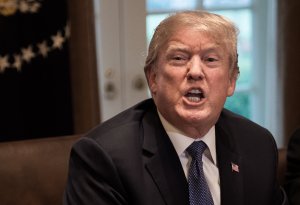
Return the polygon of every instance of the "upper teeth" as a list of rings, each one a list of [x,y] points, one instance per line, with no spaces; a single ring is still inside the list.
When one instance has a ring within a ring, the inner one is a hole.
[[[197,89],[192,89],[194,90],[190,90],[189,93],[196,94],[198,94],[203,93],[201,91]]]

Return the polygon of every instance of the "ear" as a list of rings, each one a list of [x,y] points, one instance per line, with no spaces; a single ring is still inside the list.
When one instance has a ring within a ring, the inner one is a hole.
[[[155,67],[151,67],[151,69],[150,67],[146,73],[147,78],[149,86],[150,92],[151,90],[152,95],[156,95],[155,94],[157,90],[157,81],[156,76],[157,78],[157,73],[155,72],[157,72]]]
[[[232,73],[230,77],[229,75],[229,84],[227,90],[227,95],[228,97],[233,95],[236,87],[236,83],[238,78],[239,73],[238,69],[234,69],[233,73]]]

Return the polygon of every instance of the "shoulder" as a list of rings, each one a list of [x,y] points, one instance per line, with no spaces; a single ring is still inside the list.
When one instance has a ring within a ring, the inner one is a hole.
[[[120,113],[108,120],[102,123],[95,127],[84,136],[84,138],[88,138],[93,141],[94,141],[98,144],[102,145],[106,147],[110,147],[110,145],[116,146],[118,143],[121,147],[121,143],[125,143],[129,144],[140,139],[140,132],[142,121],[144,120],[146,113],[152,112],[156,112],[156,108],[154,103],[152,99],[148,99],[137,104]]]
[[[241,152],[248,150],[248,151],[252,152],[254,147],[257,150],[264,150],[269,149],[273,154],[277,148],[276,143],[271,133],[267,129],[252,121],[240,115],[234,113],[224,108],[219,119],[216,126],[218,130],[226,135],[236,143],[241,150]]]
[[[224,108],[217,123],[220,127],[228,132],[249,134],[256,136],[263,135],[272,136],[270,132],[265,128],[258,124],[242,116],[232,112]]]

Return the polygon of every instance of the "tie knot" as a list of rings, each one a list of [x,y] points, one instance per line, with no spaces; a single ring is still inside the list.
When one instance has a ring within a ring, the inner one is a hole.
[[[186,150],[193,159],[200,158],[207,147],[207,145],[202,141],[194,141]]]

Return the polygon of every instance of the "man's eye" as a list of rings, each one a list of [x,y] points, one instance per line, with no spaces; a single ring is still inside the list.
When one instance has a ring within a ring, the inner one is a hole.
[[[186,64],[188,60],[188,57],[183,55],[172,55],[171,57],[170,55],[169,62],[170,63],[174,66],[182,66]]]
[[[211,62],[219,61],[215,58],[211,57],[210,57],[206,59],[206,61]]]
[[[184,60],[184,58],[180,56],[175,56],[174,55],[173,60],[181,61],[179,60]]]
[[[215,56],[207,56],[203,58],[205,59],[204,60],[203,62],[209,67],[214,67],[219,66],[222,61],[219,57]]]

